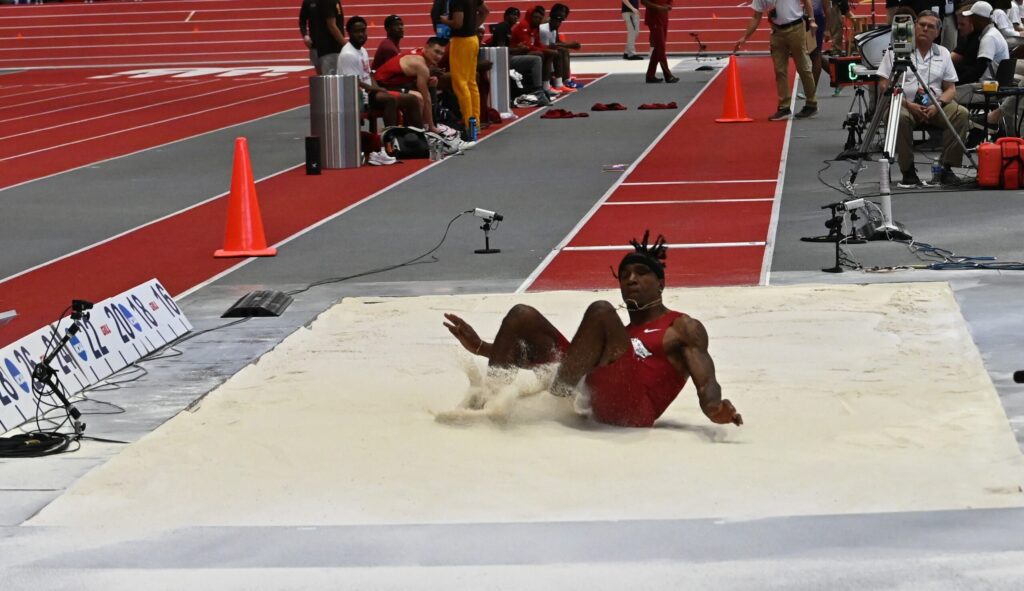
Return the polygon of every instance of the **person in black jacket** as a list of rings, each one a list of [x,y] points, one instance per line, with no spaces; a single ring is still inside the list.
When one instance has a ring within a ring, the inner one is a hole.
[[[303,0],[299,11],[298,24],[300,33],[304,43],[309,50],[310,63],[314,69],[318,67],[318,58],[311,35],[310,24],[316,13],[316,0]]]

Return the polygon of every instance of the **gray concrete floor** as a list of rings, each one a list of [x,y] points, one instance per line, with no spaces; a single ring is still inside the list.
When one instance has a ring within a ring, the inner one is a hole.
[[[1021,509],[784,518],[736,523],[703,520],[307,528],[187,528],[114,541],[103,533],[20,525],[89,470],[118,452],[119,445],[87,442],[81,451],[54,458],[0,463],[0,573],[11,589],[42,585],[57,589],[190,588],[546,588],[899,589],[1018,589],[1024,577]],[[508,220],[492,238],[503,253],[489,258],[471,254],[483,239],[474,221],[460,219],[434,262],[304,291],[281,318],[260,318],[201,335],[177,347],[181,355],[143,363],[149,375],[96,397],[126,407],[126,414],[89,417],[91,434],[128,441],[138,440],[345,296],[511,292],[615,179],[599,166],[635,160],[675,112],[630,112],[630,117],[564,121],[527,120],[492,138],[468,156],[452,159],[288,244],[277,258],[255,261],[184,298],[181,305],[198,331],[222,325],[219,315],[241,295],[255,288],[291,290],[323,278],[351,274],[409,258],[431,248],[454,213],[476,206],[502,211]],[[832,264],[831,245],[800,243],[799,237],[824,233],[822,205],[840,199],[815,178],[822,156],[839,152],[846,135],[840,127],[851,96],[823,99],[818,119],[794,123],[771,276],[772,284],[897,281],[950,281],[1020,442],[1024,387],[1010,383],[1010,372],[1024,367],[1019,335],[1024,316],[1016,313],[1024,277],[1011,272],[918,270],[884,274],[820,272]],[[898,196],[893,208],[918,239],[968,254],[992,254],[1008,260],[1024,260],[1019,192],[965,192]],[[689,73],[678,87],[643,85],[635,74],[610,77],[558,105],[580,111],[594,102],[685,102],[711,74]],[[299,161],[302,112],[262,121],[246,133],[268,133],[279,138],[275,159],[289,166]],[[875,243],[850,248],[867,265],[894,265],[916,262],[901,244]],[[197,200],[225,184],[202,176],[222,174],[227,166],[194,172]],[[8,237],[0,236],[4,267],[17,270],[35,263],[15,260]],[[450,190],[454,184],[483,188],[476,191]],[[145,154],[131,164],[146,171]],[[524,187],[526,170],[539,181]],[[0,193],[13,206],[20,195]],[[206,137],[187,148],[202,151]],[[50,192],[26,185],[44,199]],[[72,177],[58,181],[88,187]],[[555,132],[552,125],[580,124]]]

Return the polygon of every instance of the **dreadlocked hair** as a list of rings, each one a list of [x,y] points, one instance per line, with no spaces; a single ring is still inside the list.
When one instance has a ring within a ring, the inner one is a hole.
[[[649,243],[650,231],[646,229],[641,242],[634,238],[630,242],[635,251],[628,254],[620,261],[618,277],[627,264],[643,264],[656,274],[659,279],[664,279],[664,270],[666,266],[667,250],[666,240],[664,236],[659,234],[652,244]]]
[[[649,256],[655,259],[665,266],[665,261],[667,257],[667,248],[665,236],[659,234],[652,245],[648,245],[650,230],[645,230],[641,243],[634,239],[629,242],[634,248],[637,253]]]

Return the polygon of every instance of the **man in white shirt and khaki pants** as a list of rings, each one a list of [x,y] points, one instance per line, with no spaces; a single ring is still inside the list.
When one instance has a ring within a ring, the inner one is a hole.
[[[794,61],[806,95],[804,107],[794,117],[801,119],[817,115],[816,82],[813,77],[811,61],[806,43],[807,33],[814,25],[812,17],[813,9],[809,0],[752,0],[753,16],[741,39],[736,43],[734,51],[738,52],[744,44],[758,27],[764,13],[768,12],[772,31],[770,41],[770,52],[773,59],[779,103],[777,112],[768,118],[774,121],[787,119],[793,114],[790,107],[792,96],[788,76],[788,64],[790,57]]]

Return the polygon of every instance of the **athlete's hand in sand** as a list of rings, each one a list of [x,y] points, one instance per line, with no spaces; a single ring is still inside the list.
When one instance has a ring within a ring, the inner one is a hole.
[[[484,343],[473,328],[462,319],[454,314],[448,313],[444,314],[446,320],[443,324],[462,345],[468,351],[475,354],[479,354],[483,347]]]
[[[728,399],[724,399],[719,403],[702,406],[702,410],[711,421],[717,424],[725,424],[732,423],[738,426],[743,424],[742,418],[733,405]]]

